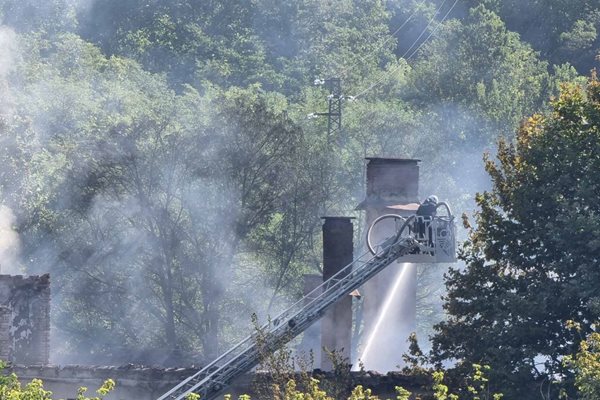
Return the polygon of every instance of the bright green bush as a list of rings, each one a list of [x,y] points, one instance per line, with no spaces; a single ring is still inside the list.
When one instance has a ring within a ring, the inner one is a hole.
[[[0,400],[52,400],[52,392],[44,389],[42,380],[38,379],[34,379],[30,382],[23,386],[19,381],[17,375],[13,373],[7,374],[2,374],[7,365],[0,360]],[[111,379],[107,379],[96,392],[99,395],[95,397],[86,397],[87,387],[80,387],[77,391],[76,400],[101,400],[110,392],[115,388],[115,382]]]
[[[580,344],[578,353],[573,356],[567,356],[564,360],[565,365],[574,369],[575,375],[575,385],[579,393],[580,400],[596,400],[600,398],[600,333],[594,332],[586,337]],[[579,328],[575,323],[574,328]]]

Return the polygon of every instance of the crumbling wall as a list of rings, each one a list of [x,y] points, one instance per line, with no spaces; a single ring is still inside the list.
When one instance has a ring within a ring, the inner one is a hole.
[[[10,330],[12,323],[12,314],[10,308],[5,306],[0,305],[0,360],[4,361],[8,361],[12,360],[12,351],[13,347],[11,335]]]
[[[0,332],[0,358],[17,363],[34,365],[39,364],[47,364],[49,360],[50,312],[50,283],[49,274],[39,276],[32,276],[26,277],[22,276],[0,275]]]

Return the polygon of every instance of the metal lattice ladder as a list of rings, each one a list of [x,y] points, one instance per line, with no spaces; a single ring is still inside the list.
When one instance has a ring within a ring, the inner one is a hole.
[[[275,318],[260,328],[264,335],[259,345],[255,334],[249,336],[198,372],[185,380],[161,396],[158,400],[182,400],[192,393],[200,394],[202,400],[210,400],[219,394],[233,379],[257,365],[260,360],[260,346],[270,350],[275,350],[281,345],[299,335],[323,315],[325,311],[340,299],[359,287],[399,258],[417,250],[419,245],[413,237],[405,237],[398,240],[374,256],[367,252],[348,265]]]

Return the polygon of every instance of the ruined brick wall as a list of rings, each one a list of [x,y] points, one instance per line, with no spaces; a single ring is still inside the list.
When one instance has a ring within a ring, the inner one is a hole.
[[[12,320],[12,316],[10,308],[0,305],[0,360],[4,361],[8,361],[12,360],[12,350],[13,346],[10,331]]]
[[[8,356],[8,361],[24,364],[47,364],[49,360],[50,313],[50,283],[49,274],[39,276],[31,276],[27,277],[21,276],[0,275],[0,306],[4,308],[0,313],[0,340],[3,344],[0,355]]]

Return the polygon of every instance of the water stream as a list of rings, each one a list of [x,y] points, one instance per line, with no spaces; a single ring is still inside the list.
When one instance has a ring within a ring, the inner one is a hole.
[[[393,370],[401,363],[401,356],[406,349],[405,341],[407,336],[405,331],[411,323],[396,314],[403,309],[402,305],[408,300],[409,292],[408,287],[411,283],[411,271],[417,266],[413,264],[396,265],[398,269],[393,284],[390,288],[375,321],[373,328],[367,332],[367,338],[364,343],[359,359],[367,370],[375,370],[382,372]]]

